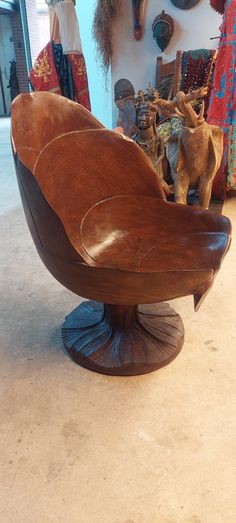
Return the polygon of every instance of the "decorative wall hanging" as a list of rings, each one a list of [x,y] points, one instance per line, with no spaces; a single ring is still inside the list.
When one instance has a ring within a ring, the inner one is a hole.
[[[98,0],[97,3],[94,15],[93,26],[92,32],[96,42],[98,54],[100,55],[102,65],[106,73],[107,72],[111,63],[112,55],[113,51],[112,44],[112,28],[115,21],[118,17],[120,10],[121,4],[121,0]]]
[[[208,113],[207,121],[212,124],[219,125],[224,132],[224,152],[222,165],[216,176],[214,187],[215,192],[220,199],[225,199],[225,190],[236,190],[236,156],[235,152],[236,134],[236,101],[235,80],[236,58],[235,54],[236,36],[235,31],[236,9],[236,4],[235,0],[228,0],[225,4],[225,11],[222,25],[221,26],[221,38],[215,70],[211,102]]]
[[[165,48],[166,49],[174,32],[174,22],[171,16],[165,13],[164,9],[161,14],[156,17],[152,25],[153,34],[153,38],[155,38],[158,46],[163,52]]]
[[[208,88],[208,92],[205,98],[205,116],[207,115],[210,99],[213,81],[214,71],[218,53],[217,50],[201,49],[194,49],[196,50],[183,51],[181,58],[181,71],[179,75],[180,79],[179,90],[187,93],[202,86],[206,86]]]
[[[60,1],[54,0],[48,0],[50,23],[50,40],[39,54],[29,74],[29,77],[32,88],[37,91],[50,91],[75,101],[79,103],[90,110],[90,102],[87,73],[85,60],[82,52],[78,22],[73,0]]]
[[[146,0],[132,0],[133,9],[134,27],[134,36],[137,41],[141,39],[143,30],[143,22]]]
[[[185,10],[193,8],[196,4],[198,4],[200,0],[171,0],[171,1],[175,7]]]

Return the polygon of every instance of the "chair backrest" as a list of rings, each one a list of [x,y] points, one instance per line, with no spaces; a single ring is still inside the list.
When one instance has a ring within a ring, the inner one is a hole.
[[[34,175],[45,197],[61,220],[72,244],[86,261],[80,230],[83,219],[88,211],[99,202],[115,196],[134,195],[151,196],[161,199],[165,199],[160,180],[157,176],[150,160],[135,142],[117,133],[103,129],[72,132],[58,137],[50,142],[41,153],[35,165]]]
[[[23,93],[16,97],[11,106],[11,135],[18,183],[26,218],[32,237],[37,248],[41,253],[47,250],[53,253],[58,257],[62,256],[67,259],[81,260],[79,254],[74,250],[67,237],[61,221],[48,203],[40,189],[36,180],[33,175],[35,164],[39,155],[43,149],[51,140],[64,133],[68,133],[80,129],[103,128],[102,124],[86,109],[78,104],[58,95],[46,92],[35,92],[33,93]]]
[[[77,252],[86,260],[86,255],[80,235],[80,228],[83,218],[88,210],[97,203],[113,196],[132,195],[154,196],[158,198],[165,199],[162,187],[150,160],[135,142],[115,132],[106,130],[87,110],[63,97],[51,94],[50,98],[40,95],[49,93],[36,92],[31,95],[20,95],[12,104],[12,138],[16,161],[17,171],[24,194],[22,198],[28,223],[32,231],[31,214],[36,225],[34,232],[35,244],[39,235],[42,243],[42,235],[45,239],[46,245],[50,249],[50,239],[47,235],[47,219],[45,222],[45,204],[49,205],[62,224],[71,243]],[[55,221],[48,210],[47,214],[52,223],[51,229],[53,232]],[[20,122],[23,122],[23,128],[20,133]],[[31,114],[32,132],[30,125],[30,110]],[[30,180],[30,172],[33,177],[34,181]],[[50,108],[50,113],[45,111]]]
[[[51,140],[60,135],[66,133],[79,130],[97,128],[103,128],[103,126],[89,111],[77,103],[58,95],[48,92],[42,92],[38,91],[33,93],[23,93],[16,97],[11,106],[11,125],[12,143],[14,151],[18,153],[18,157],[22,160],[23,164],[33,172],[34,165],[40,152]]]
[[[160,56],[157,57],[156,68],[156,87],[158,91],[165,82],[165,84],[169,83],[170,89],[168,97],[169,99],[175,96],[178,90],[180,81],[179,73],[181,65],[181,57],[182,51],[177,51],[176,55],[176,59],[170,62],[164,63],[162,57]]]

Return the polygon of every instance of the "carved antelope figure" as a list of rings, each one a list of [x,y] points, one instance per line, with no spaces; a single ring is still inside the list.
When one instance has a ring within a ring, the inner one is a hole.
[[[201,207],[208,208],[210,202],[213,180],[220,165],[223,152],[223,131],[218,127],[207,123],[204,118],[204,99],[199,116],[195,111],[191,104],[187,101],[190,98],[181,91],[177,93],[175,102],[176,106],[175,110],[178,116],[182,119],[183,125],[181,129],[172,133],[167,144],[166,154],[170,164],[174,183],[175,199],[176,203],[187,204],[187,195],[189,188],[198,186],[199,195],[199,203]]]

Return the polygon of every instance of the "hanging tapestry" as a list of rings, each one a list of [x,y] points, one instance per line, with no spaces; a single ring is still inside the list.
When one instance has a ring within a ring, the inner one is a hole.
[[[181,80],[180,84],[179,89],[187,93],[192,90],[204,86],[208,86],[208,94],[205,99],[205,116],[207,113],[209,102],[211,89],[213,81],[213,76],[215,64],[217,53],[215,50],[201,49],[196,49],[182,52],[181,65]]]
[[[235,0],[227,0],[225,6],[225,11],[223,21],[221,28],[221,36],[214,78],[214,84],[208,114],[208,122],[219,126],[224,130],[225,136],[224,158],[221,171],[216,175],[216,182],[222,186],[225,185],[225,173],[227,173],[227,190],[232,189],[236,190],[236,100],[236,77],[235,73],[236,65],[236,5]]]
[[[30,72],[29,77],[31,85],[34,90],[43,91],[48,91],[53,92],[58,94],[62,94],[59,80],[54,60],[54,56],[52,44],[48,43],[42,50],[39,54]]]
[[[53,42],[49,42],[40,53],[30,72],[29,77],[33,90],[50,91],[65,96],[79,103],[90,110],[90,101],[85,61],[82,53],[80,54],[63,54],[62,46]]]

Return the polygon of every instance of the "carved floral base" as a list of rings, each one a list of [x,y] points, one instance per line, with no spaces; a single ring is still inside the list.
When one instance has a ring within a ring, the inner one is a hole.
[[[134,306],[106,305],[97,302],[85,301],[66,317],[62,330],[62,338],[67,351],[75,362],[91,370],[110,375],[136,375],[151,372],[171,362],[177,355],[183,346],[184,336],[184,329],[182,321],[179,315],[165,303],[161,303],[153,305]]]

